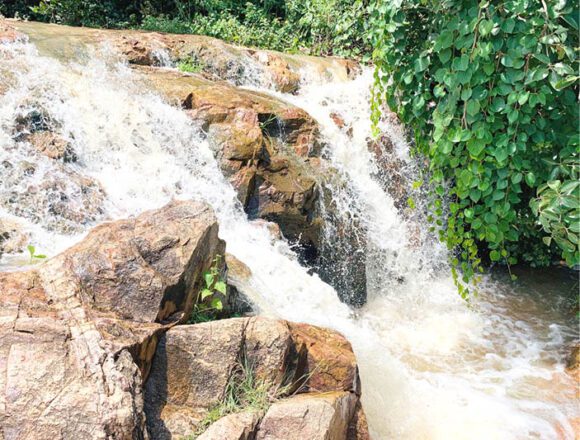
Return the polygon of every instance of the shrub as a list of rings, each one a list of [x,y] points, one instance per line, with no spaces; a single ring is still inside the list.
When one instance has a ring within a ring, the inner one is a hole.
[[[375,122],[380,116],[381,106],[384,101],[414,133],[415,152],[430,157],[429,173],[438,197],[432,209],[441,239],[458,252],[453,255],[454,266],[461,269],[462,276],[454,269],[456,280],[469,281],[480,269],[482,255],[509,265],[521,260],[545,263],[550,261],[555,243],[570,266],[579,262],[578,241],[578,156],[578,9],[572,1],[551,2],[524,0],[495,1],[429,0],[402,0],[398,2],[374,1],[370,8],[369,34],[377,67],[374,109]],[[467,289],[458,282],[461,294],[467,296]],[[449,197],[448,213],[442,198]]]

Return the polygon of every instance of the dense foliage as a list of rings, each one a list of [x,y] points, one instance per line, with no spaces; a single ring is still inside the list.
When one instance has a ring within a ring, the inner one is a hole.
[[[254,0],[250,1],[226,0],[69,0],[18,0],[0,7],[0,13],[10,16],[17,14],[43,20],[79,26],[112,27],[138,27],[148,30],[177,33],[191,33],[209,35],[240,44],[287,51],[299,51],[313,54],[358,57],[364,52],[364,31],[365,1],[331,0]]]
[[[438,197],[433,208],[441,237],[451,249],[459,250],[454,260],[467,282],[480,269],[482,249],[490,260],[512,264],[519,260],[541,265],[550,262],[552,251],[559,249],[570,266],[579,263],[578,238],[580,217],[578,171],[578,13],[577,2],[533,0],[484,1],[444,0],[402,0],[398,2],[375,1],[370,10],[369,31],[377,67],[374,112],[377,119],[384,101],[413,131],[417,152],[429,157],[430,175]],[[465,287],[460,285],[461,294],[467,294]],[[441,200],[448,197],[448,206]]]

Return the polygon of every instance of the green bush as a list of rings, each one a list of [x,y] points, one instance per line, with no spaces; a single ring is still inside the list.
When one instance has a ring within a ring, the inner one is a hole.
[[[362,56],[366,47],[364,40],[364,20],[366,16],[366,0],[257,0],[249,1],[225,0],[173,0],[169,1],[153,0],[89,0],[20,0],[13,6],[0,6],[0,11],[8,16],[16,14],[29,15],[34,19],[79,26],[109,27],[113,28],[138,27],[147,30],[175,33],[192,33],[212,36],[238,44],[278,50],[297,51],[313,54],[329,54],[356,57]]]
[[[482,256],[511,265],[522,260],[538,264],[550,262],[555,243],[570,266],[579,263],[578,238],[578,126],[578,12],[577,3],[563,0],[558,2],[524,0],[492,1],[433,0],[386,2],[376,0],[370,7],[369,31],[377,73],[373,109],[375,121],[380,117],[382,103],[386,102],[413,131],[416,151],[430,159],[429,174],[438,196],[432,210],[442,240],[458,252],[453,257],[454,266],[461,269],[461,275],[454,269],[457,280],[469,281],[481,268]],[[467,288],[458,282],[462,296],[468,295]]]

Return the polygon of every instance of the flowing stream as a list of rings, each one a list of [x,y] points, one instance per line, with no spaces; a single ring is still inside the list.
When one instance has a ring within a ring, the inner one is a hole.
[[[446,264],[446,250],[430,237],[421,215],[399,207],[385,189],[379,165],[367,146],[371,131],[368,101],[372,75],[366,71],[351,82],[324,83],[304,72],[305,84],[298,95],[277,95],[308,111],[319,122],[326,145],[324,154],[349,183],[348,188],[330,188],[337,207],[358,220],[366,234],[367,305],[355,311],[340,302],[334,289],[302,265],[286,241],[273,241],[266,227],[248,221],[230,184],[222,177],[212,153],[199,128],[184,113],[143,88],[135,73],[104,46],[73,63],[41,56],[31,43],[0,45],[0,72],[9,91],[0,96],[0,217],[12,217],[26,224],[39,251],[52,256],[80,239],[95,224],[159,207],[174,198],[205,200],[215,208],[228,251],[250,266],[253,273],[245,288],[262,314],[331,327],[343,333],[351,341],[360,365],[364,405],[374,439],[574,439],[573,420],[579,417],[574,380],[564,373],[565,346],[577,338],[577,319],[569,309],[577,284],[567,271],[522,273],[520,281],[512,284],[501,271],[486,277],[478,295],[468,307],[457,295]],[[26,124],[47,125],[72,145],[76,159],[65,164],[38,154],[26,140],[19,137]],[[385,120],[382,129],[394,140],[393,152],[411,182],[417,174],[401,129]],[[24,255],[5,255],[0,261],[0,271],[18,268],[27,262]],[[332,119],[338,113],[345,121],[342,129]],[[418,212],[423,206],[423,197],[417,196]],[[345,267],[343,277],[354,275]]]

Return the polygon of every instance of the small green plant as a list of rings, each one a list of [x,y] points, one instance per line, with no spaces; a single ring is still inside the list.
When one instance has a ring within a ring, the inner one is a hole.
[[[180,71],[188,73],[199,73],[203,70],[203,66],[200,63],[193,59],[189,58],[190,59],[185,59],[180,61],[177,66]]]
[[[46,259],[47,257],[46,255],[42,254],[36,254],[36,250],[35,246],[32,245],[28,245],[27,248],[30,258],[30,264],[32,264],[36,261],[42,259]]]
[[[221,418],[227,415],[247,410],[261,412],[265,412],[275,401],[288,394],[291,386],[275,386],[272,382],[257,378],[255,374],[254,364],[245,356],[241,359],[231,375],[226,390],[224,400],[210,410],[203,420],[199,423],[194,434],[186,439],[189,440],[194,440],[200,435],[207,430],[209,426]]]
[[[189,322],[194,323],[205,322],[215,320],[217,316],[223,309],[223,302],[221,297],[227,296],[227,286],[225,282],[221,277],[219,268],[222,256],[217,255],[212,262],[210,269],[203,272],[203,278],[204,286],[198,294]]]

